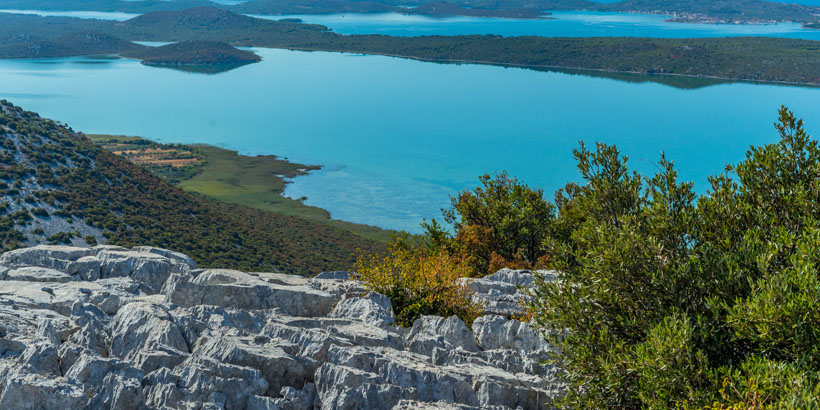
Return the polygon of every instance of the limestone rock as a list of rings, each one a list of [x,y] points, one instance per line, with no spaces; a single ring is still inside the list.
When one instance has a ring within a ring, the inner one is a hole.
[[[22,370],[18,370],[7,374],[0,374],[0,409],[29,410],[54,409],[77,410],[86,409],[86,397],[81,386],[65,382],[60,378],[29,373]]]
[[[422,316],[409,330],[392,326],[394,315],[388,297],[366,291],[361,283],[342,273],[328,273],[310,278],[273,273],[197,269],[195,262],[183,254],[152,247],[125,248],[107,245],[90,248],[46,246],[17,250],[0,255],[0,351],[0,409],[153,409],[226,410],[401,409],[420,408],[448,410],[487,409],[550,409],[552,400],[564,394],[560,367],[543,363],[559,354],[527,323],[515,320],[527,298],[525,289],[533,283],[533,272],[504,270],[485,278],[468,280],[477,300],[486,302],[488,314],[477,319],[469,329],[458,317]],[[556,280],[555,273],[536,272]]]
[[[336,299],[328,293],[300,285],[286,285],[269,283],[243,272],[228,270],[206,270],[191,273],[193,275],[173,275],[165,285],[164,292],[167,303],[173,303],[183,307],[187,307],[204,304],[243,309],[278,309],[282,312],[294,316],[325,316],[330,312]]]
[[[546,348],[544,340],[529,324],[516,320],[510,320],[498,315],[488,315],[477,318],[473,324],[473,328],[479,345],[485,350],[494,349],[506,349],[515,350],[527,353]]]
[[[392,324],[394,321],[394,316],[392,306],[390,301],[386,296],[373,292],[369,292],[365,297],[354,297],[345,299],[339,302],[329,316],[335,318],[345,318],[373,324],[379,326]]]
[[[5,275],[5,280],[16,281],[26,281],[46,283],[53,282],[63,283],[75,280],[72,276],[52,268],[48,268],[32,266],[9,269]]]
[[[423,316],[415,321],[408,337],[409,349],[414,352],[431,356],[434,348],[451,349],[458,348],[469,351],[478,351],[479,347],[476,342],[475,337],[468,327],[456,315],[445,319],[437,316]]]

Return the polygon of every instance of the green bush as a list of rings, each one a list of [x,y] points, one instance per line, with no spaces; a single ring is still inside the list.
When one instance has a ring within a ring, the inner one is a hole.
[[[443,210],[443,220],[454,228],[452,234],[435,220],[422,224],[434,247],[462,257],[472,276],[482,276],[504,267],[527,268],[535,267],[544,255],[542,243],[547,237],[555,208],[544,199],[542,190],[534,190],[503,172],[492,177],[487,174],[480,177],[481,185],[472,191],[466,190],[451,198],[451,208]]]
[[[574,152],[585,184],[568,186],[557,195],[557,215],[545,247],[553,268],[562,272],[561,281],[547,282],[538,278],[532,310],[536,326],[553,332],[553,342],[561,346],[570,389],[562,405],[568,408],[773,408],[816,408],[820,365],[820,282],[820,148],[804,131],[803,123],[784,107],[776,127],[781,139],[776,143],[750,149],[743,162],[710,179],[710,190],[697,199],[690,183],[679,183],[673,164],[661,156],[658,174],[648,178],[628,169],[627,160],[615,147],[599,144],[593,152],[583,146]]]
[[[478,304],[472,301],[470,289],[460,278],[467,276],[466,265],[445,251],[433,250],[420,244],[409,244],[406,237],[399,237],[384,255],[374,254],[360,256],[356,266],[357,278],[361,280],[367,289],[383,294],[389,298],[399,326],[408,327],[417,319],[424,315],[436,315],[445,317],[456,315],[470,327],[483,310]]]

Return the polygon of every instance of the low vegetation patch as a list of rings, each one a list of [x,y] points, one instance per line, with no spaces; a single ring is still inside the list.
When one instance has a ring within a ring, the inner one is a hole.
[[[415,320],[424,315],[436,315],[445,317],[456,315],[469,326],[482,312],[481,307],[471,299],[471,294],[467,285],[461,279],[469,274],[465,264],[455,257],[445,251],[435,250],[416,244],[409,244],[405,236],[396,241],[385,255],[362,255],[357,262],[357,276],[365,285],[367,289],[386,295],[391,301],[397,324],[404,327],[411,326]]]

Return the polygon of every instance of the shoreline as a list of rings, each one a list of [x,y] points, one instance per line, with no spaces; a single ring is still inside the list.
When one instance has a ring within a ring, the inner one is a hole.
[[[809,87],[813,88],[820,87],[820,82],[795,82],[772,80],[760,80],[704,75],[700,75],[673,73],[650,73],[637,71],[615,70],[551,65],[505,63],[487,61],[463,59],[434,59],[417,56],[387,53],[369,52],[350,50],[331,50],[318,48],[298,47],[259,47],[259,48],[282,49],[309,52],[333,52],[364,55],[382,56],[414,60],[423,62],[438,63],[469,64],[519,68],[534,68],[587,71],[606,73],[674,77],[717,80],[723,80],[729,82],[737,82]]]
[[[303,203],[308,198],[291,198],[285,195],[286,187],[298,176],[309,176],[312,172],[322,170],[324,166],[291,162],[289,158],[271,154],[261,155],[244,155],[235,150],[206,143],[172,143],[158,142],[147,138],[106,134],[85,134],[94,144],[143,168],[186,191],[206,196],[222,202],[298,218],[327,225],[378,242],[386,242],[393,231],[375,226],[332,218],[329,210]],[[182,165],[174,167],[175,162]]]

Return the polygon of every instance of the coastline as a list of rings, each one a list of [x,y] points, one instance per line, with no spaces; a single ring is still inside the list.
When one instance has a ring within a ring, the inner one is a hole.
[[[304,204],[305,198],[295,199],[285,196],[286,187],[298,176],[308,176],[311,172],[321,170],[322,166],[296,163],[275,155],[244,155],[230,149],[208,144],[179,144],[159,143],[146,138],[103,134],[89,134],[89,140],[115,154],[122,156],[187,191],[203,195],[226,203],[243,206],[320,223],[376,241],[386,243],[393,231],[371,226],[332,218],[329,210]]]

